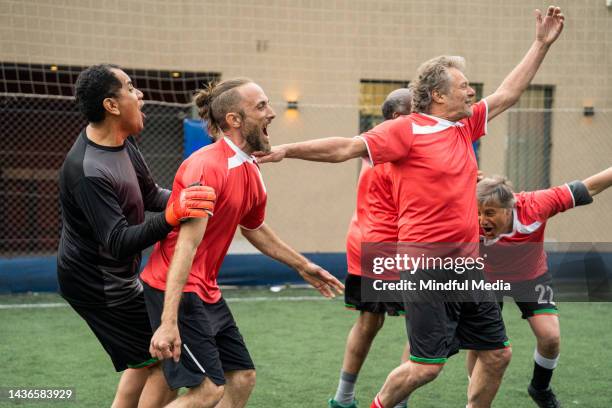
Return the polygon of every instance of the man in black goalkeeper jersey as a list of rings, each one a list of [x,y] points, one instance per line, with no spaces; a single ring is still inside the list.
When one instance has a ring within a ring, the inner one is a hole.
[[[80,73],[76,86],[76,103],[90,123],[80,134],[66,157],[60,173],[60,197],[62,213],[62,231],[58,254],[58,279],[61,294],[90,327],[110,357],[117,371],[123,371],[112,407],[162,406],[175,396],[167,386],[156,359],[151,359],[148,349],[152,334],[144,302],[142,286],[138,278],[142,250],[165,237],[185,217],[207,217],[214,205],[214,190],[203,186],[195,186],[167,205],[171,192],[157,186],[134,140],[130,135],[138,133],[143,129],[142,92],[135,88],[127,74],[118,67],[111,65],[95,65]],[[157,213],[145,221],[144,212],[152,211]]]

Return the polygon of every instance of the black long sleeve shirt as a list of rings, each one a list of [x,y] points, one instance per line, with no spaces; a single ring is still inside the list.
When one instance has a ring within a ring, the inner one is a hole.
[[[156,185],[146,164],[132,137],[127,138],[123,146],[109,147],[97,145],[87,138],[83,130],[67,155],[60,172],[60,198],[62,213],[62,230],[58,253],[58,277],[61,294],[72,303],[88,306],[106,305],[114,306],[128,301],[143,291],[138,276],[142,250],[162,239],[171,231],[172,227],[166,223],[163,211],[171,192]],[[145,211],[160,212],[145,221]]]

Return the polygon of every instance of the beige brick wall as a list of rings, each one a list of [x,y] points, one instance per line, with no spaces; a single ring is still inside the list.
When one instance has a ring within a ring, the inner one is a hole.
[[[467,57],[469,79],[484,83],[485,95],[491,93],[529,48],[533,37],[533,8],[546,8],[547,2],[532,0],[294,0],[205,1],[131,0],[0,0],[0,61],[85,65],[108,61],[128,67],[175,70],[218,71],[226,78],[244,74],[261,83],[277,109],[278,116],[270,131],[275,144],[333,135],[352,136],[358,132],[357,104],[360,78],[410,80],[420,62],[440,54],[458,54]],[[553,113],[553,147],[551,181],[555,184],[586,176],[611,164],[612,148],[612,13],[602,0],[558,0],[568,19],[565,31],[550,53],[533,83],[556,85],[554,108],[571,111]],[[263,167],[269,194],[268,220],[288,242],[305,251],[343,251],[346,227],[354,206],[357,161],[337,166],[291,161]],[[590,208],[577,210],[550,223],[549,238],[565,241],[612,241],[612,192],[607,192]],[[508,128],[504,115],[491,123],[489,136],[482,143],[482,168],[486,173],[504,172],[504,143]],[[593,101],[597,114],[588,122],[579,112],[586,98]],[[297,97],[301,106],[297,116],[285,113],[284,100]],[[257,40],[267,42],[267,51],[257,52]]]

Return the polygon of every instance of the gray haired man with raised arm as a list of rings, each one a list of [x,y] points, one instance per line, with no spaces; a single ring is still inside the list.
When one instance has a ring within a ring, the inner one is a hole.
[[[463,72],[464,60],[460,57],[439,57],[426,62],[419,68],[413,86],[413,114],[380,125],[356,138],[329,138],[279,146],[269,154],[260,158],[260,162],[278,161],[286,157],[328,162],[341,162],[352,158],[368,156],[374,164],[391,163],[398,215],[398,240],[402,242],[424,244],[457,243],[470,255],[468,246],[476,247],[479,239],[476,194],[477,164],[471,144],[486,133],[487,122],[516,103],[535,75],[550,47],[560,35],[565,19],[558,7],[550,6],[544,16],[536,10],[535,40],[522,60],[505,79],[494,93],[476,104],[472,102],[475,94]],[[478,358],[468,389],[468,408],[490,407],[499,387],[511,354],[499,308],[495,303],[475,301],[468,302],[422,303],[407,303],[407,319],[410,324],[410,360],[391,372],[372,404],[375,408],[389,408],[411,394],[414,390],[436,378],[441,371],[446,360],[460,348],[477,350]],[[418,271],[419,279],[434,279],[439,271],[423,269]]]

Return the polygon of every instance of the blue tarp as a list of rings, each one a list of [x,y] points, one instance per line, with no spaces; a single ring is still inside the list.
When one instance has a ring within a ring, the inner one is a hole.
[[[288,283],[304,283],[297,273],[290,268],[261,254],[237,254],[226,256],[221,268],[218,281],[222,285],[278,285]],[[59,290],[56,275],[56,256],[51,256],[26,258],[0,259],[0,293],[41,292],[53,292]],[[347,269],[345,254],[341,253],[306,253],[305,255],[314,262],[322,266],[339,278],[343,279]],[[142,266],[146,263],[147,259],[143,259]]]
[[[261,254],[229,254],[225,259],[222,265],[218,280],[221,285],[271,285],[303,283],[302,279],[291,269]],[[26,258],[0,259],[0,293],[15,293],[31,291],[38,292],[52,292],[58,289],[56,277],[56,256]],[[607,292],[612,288],[606,286],[612,278],[612,253],[558,252],[548,252],[549,267],[556,281],[575,279],[576,275],[590,277],[589,282],[585,282],[589,291],[596,290]],[[304,255],[330,272],[340,279],[346,276],[346,255],[342,253],[305,253]]]
[[[188,119],[184,119],[183,123],[184,137],[184,151],[183,158],[185,159],[191,155],[194,152],[202,147],[212,143],[213,141],[205,129],[206,129],[206,123],[200,120]]]

